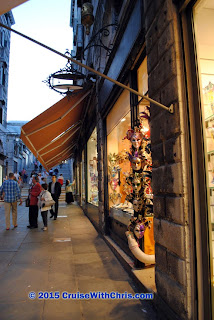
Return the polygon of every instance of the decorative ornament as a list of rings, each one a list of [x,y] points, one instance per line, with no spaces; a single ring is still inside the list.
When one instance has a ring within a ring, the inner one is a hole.
[[[143,238],[145,230],[145,226],[144,223],[140,222],[138,222],[135,227],[134,229],[134,233],[137,238],[138,239],[139,239]]]

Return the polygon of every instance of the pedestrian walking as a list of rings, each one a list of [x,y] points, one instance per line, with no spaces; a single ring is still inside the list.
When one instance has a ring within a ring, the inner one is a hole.
[[[23,178],[23,183],[27,183],[27,180],[28,176],[27,172],[25,172]]]
[[[40,173],[38,173],[39,182],[41,185],[42,179],[42,174]]]
[[[40,195],[41,191],[41,186],[39,183],[39,179],[37,176],[32,178],[32,186],[30,190],[29,191],[30,202],[29,209],[29,224],[27,227],[31,229],[37,228],[38,226],[38,196]]]
[[[17,170],[14,174],[14,176],[16,180],[17,182],[19,177],[20,176],[18,172],[17,174]]]
[[[42,179],[43,183],[47,183],[47,179],[49,175],[49,173],[47,171],[43,171],[42,174]],[[43,179],[44,179],[44,180],[43,181]]]
[[[14,179],[14,175],[13,173],[9,173],[9,179],[4,181],[1,187],[0,188],[0,195],[4,197],[5,218],[6,222],[6,230],[10,230],[10,212],[12,207],[12,219],[14,228],[18,227],[17,226],[17,200],[21,199],[20,200],[20,206],[22,203],[20,189],[17,182]]]
[[[31,189],[32,185],[33,177],[36,176],[31,173],[31,176],[29,180],[29,185]]]
[[[54,208],[54,212],[53,210],[53,206],[52,209],[50,211],[51,215],[50,218],[54,217],[54,221],[55,220],[57,219],[58,211],[58,202],[61,192],[61,185],[60,183],[56,181],[56,175],[52,175],[52,182],[49,183],[49,187],[48,189],[51,194],[52,197],[55,202]]]
[[[73,202],[74,202],[73,193],[73,183],[69,183],[71,182],[68,180],[66,180],[66,184],[65,188],[66,196],[65,200],[67,204],[69,204]]]
[[[43,221],[44,227],[41,229],[44,231],[48,230],[47,229],[48,222],[47,220],[48,210],[51,210],[51,206],[47,206],[46,203],[48,201],[49,201],[53,200],[50,192],[47,190],[48,186],[46,183],[43,183],[41,186],[42,190],[39,197],[39,206],[41,210],[41,213]]]
[[[62,186],[64,182],[64,178],[62,174],[60,174],[59,178],[58,176],[58,181],[61,185]]]
[[[24,186],[23,181],[21,176],[19,176],[18,181],[17,180],[20,190],[20,195],[22,193],[22,189]]]

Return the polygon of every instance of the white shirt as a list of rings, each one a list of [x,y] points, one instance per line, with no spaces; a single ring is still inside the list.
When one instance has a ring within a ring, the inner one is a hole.
[[[14,175],[17,180],[18,180],[19,176],[18,172],[17,174],[16,172]]]

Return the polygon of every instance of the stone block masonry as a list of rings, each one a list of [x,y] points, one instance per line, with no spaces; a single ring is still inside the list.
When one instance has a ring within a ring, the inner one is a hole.
[[[182,107],[181,103],[185,97],[180,96],[182,93],[178,91],[180,81],[182,61],[179,59],[182,55],[177,44],[179,39],[178,20],[178,15],[177,10],[172,0],[158,1],[148,1],[144,0],[146,41],[146,47],[148,67],[148,80],[149,96],[159,101],[163,104],[167,106],[174,104],[174,114],[169,113],[151,104],[151,120],[150,124],[151,130],[152,154],[153,163],[152,184],[154,196],[154,231],[156,246],[156,276],[157,296],[159,301],[163,301],[163,304],[168,306],[180,319],[187,319],[191,318],[189,311],[191,308],[189,304],[186,275],[188,271],[187,264],[188,259],[186,249],[186,243],[190,241],[186,234],[186,222],[188,225],[188,214],[190,213],[185,212],[184,201],[189,196],[185,193],[184,182],[186,179],[186,165],[183,154],[187,151],[183,149],[182,139],[183,131],[182,120],[180,116]]]

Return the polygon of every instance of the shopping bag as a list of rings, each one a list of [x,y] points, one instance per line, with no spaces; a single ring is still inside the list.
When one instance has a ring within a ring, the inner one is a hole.
[[[47,207],[51,206],[55,204],[55,201],[53,200],[47,200],[49,201],[45,201],[42,206],[43,207]]]
[[[28,196],[25,201],[25,206],[28,207],[30,206],[30,198]]]

